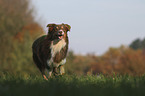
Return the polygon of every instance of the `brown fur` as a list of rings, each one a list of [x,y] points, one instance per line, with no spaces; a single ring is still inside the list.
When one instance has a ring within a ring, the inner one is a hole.
[[[60,66],[62,66],[58,64],[62,61],[62,60],[66,58],[67,53],[68,49],[68,42],[69,44],[68,39],[67,32],[71,30],[70,29],[71,27],[69,25],[65,24],[55,25],[57,24],[49,24],[46,26],[50,28],[49,29],[48,34],[40,37],[36,40],[34,42],[32,46],[33,56],[34,63],[36,64],[42,74],[45,79],[46,79],[45,72],[46,68],[49,72],[50,70],[49,74],[51,74],[51,72],[55,75],[58,74],[58,70],[57,70],[58,68],[61,72],[61,68]],[[51,48],[52,44],[54,45],[58,43],[58,42],[62,40],[63,38],[66,44],[60,51],[56,53],[54,57],[52,57],[52,50]],[[51,61],[51,57],[53,59],[52,66],[49,66],[48,61]],[[60,29],[61,30],[65,33],[64,34],[62,39],[59,39],[59,36],[60,38],[62,34],[59,33],[61,33]],[[57,66],[53,67],[53,63],[54,65],[55,63],[59,65],[59,66]],[[59,34],[61,35],[58,35]]]

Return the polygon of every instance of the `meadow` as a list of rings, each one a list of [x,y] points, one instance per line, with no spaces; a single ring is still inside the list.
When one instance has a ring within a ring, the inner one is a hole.
[[[66,75],[58,77],[53,77],[51,78],[47,81],[43,79],[40,75],[26,75],[28,74],[22,75],[16,75],[8,74],[9,73],[0,75],[0,96],[145,96],[145,75],[141,76],[137,76],[135,77],[127,75],[116,75],[112,76],[102,75],[89,75],[83,76],[85,75],[80,76],[74,75]]]

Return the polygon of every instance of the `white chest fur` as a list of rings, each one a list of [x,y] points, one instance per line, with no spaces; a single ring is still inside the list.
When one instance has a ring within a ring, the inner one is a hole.
[[[59,41],[56,40],[55,42],[55,40],[51,42],[51,47],[50,45],[51,51],[51,58],[48,60],[47,61],[48,66],[57,66],[56,67],[58,66],[62,63],[66,63],[64,61],[67,61],[65,59],[61,61],[63,62],[60,62],[60,64],[57,64],[53,62],[53,58],[56,54],[56,53],[61,51],[61,50],[66,44],[65,40],[63,39]],[[52,65],[52,64],[53,64],[54,65]]]
[[[53,58],[57,52],[60,52],[61,49],[66,45],[66,43],[64,39],[61,40],[59,42],[58,41],[52,41],[50,48],[51,48],[51,53]],[[57,42],[57,43],[56,42]],[[56,43],[56,44],[55,43]]]

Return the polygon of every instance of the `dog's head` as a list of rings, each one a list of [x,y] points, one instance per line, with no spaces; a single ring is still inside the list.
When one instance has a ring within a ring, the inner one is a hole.
[[[54,39],[59,39],[60,39],[60,40],[66,37],[67,36],[67,32],[70,31],[70,27],[71,29],[70,25],[66,24],[63,24],[63,23],[59,25],[55,24],[49,24],[46,26],[50,28],[49,29],[48,33],[54,41]]]

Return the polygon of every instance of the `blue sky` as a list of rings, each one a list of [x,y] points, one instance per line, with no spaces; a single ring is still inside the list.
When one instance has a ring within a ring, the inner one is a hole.
[[[139,38],[143,39],[145,36],[145,0],[32,0],[33,5],[35,8],[35,16],[37,21],[43,26],[45,30],[47,30],[45,26],[49,23],[65,23],[70,24],[72,28],[68,35],[69,35],[70,43],[69,47],[76,53],[79,54],[94,53],[98,55],[102,54],[107,51],[109,47],[118,47],[123,44],[123,45],[127,45],[137,38]]]

